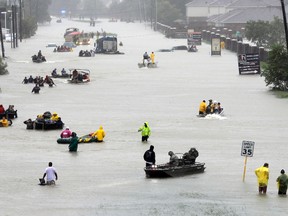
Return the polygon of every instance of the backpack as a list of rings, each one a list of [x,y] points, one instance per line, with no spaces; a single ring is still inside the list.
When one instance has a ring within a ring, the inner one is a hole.
[[[150,161],[151,159],[151,157],[152,153],[148,150],[144,153],[143,157],[145,161]]]

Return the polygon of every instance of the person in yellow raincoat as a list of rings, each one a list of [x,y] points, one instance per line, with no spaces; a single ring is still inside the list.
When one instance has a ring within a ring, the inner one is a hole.
[[[97,142],[103,142],[103,140],[106,134],[105,135],[105,131],[104,131],[102,126],[101,125],[97,131],[95,131],[91,136],[93,140],[93,137],[96,141]]]
[[[138,131],[139,133],[141,130],[142,134],[141,132],[142,136],[142,142],[146,141],[147,142],[149,137],[151,133],[150,127],[149,127],[147,122],[145,122],[143,126],[138,129]]]
[[[204,99],[200,104],[199,109],[199,115],[202,115],[206,113],[206,105],[207,107],[206,102]]]
[[[60,117],[58,115],[56,112],[54,112],[51,117],[51,120],[54,121],[58,121]]]
[[[5,117],[4,115],[3,117],[0,121],[0,122],[3,128],[4,127],[8,127],[9,126],[9,122]]]
[[[150,58],[153,65],[155,62],[155,55],[153,51],[150,55]]]
[[[263,166],[256,169],[255,171],[256,177],[257,175],[259,190],[259,194],[266,194],[267,190],[268,183],[269,177],[269,164],[265,162]]]

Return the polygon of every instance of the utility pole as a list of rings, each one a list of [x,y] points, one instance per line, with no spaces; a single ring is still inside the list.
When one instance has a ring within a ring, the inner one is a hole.
[[[288,37],[287,22],[285,8],[284,0],[281,0],[281,4],[283,16],[283,20],[285,33],[286,43],[286,50],[288,53]]]
[[[23,34],[22,29],[22,0],[19,0],[19,34],[20,42],[22,42],[22,35],[23,37],[22,32]]]
[[[3,39],[2,29],[1,20],[0,22],[0,36],[1,44],[2,56],[3,60],[5,57],[5,53]],[[5,15],[6,17],[6,14]],[[6,32],[6,29],[5,30]]]
[[[159,1],[155,0],[155,25],[154,30],[157,31],[158,16],[158,2]]]

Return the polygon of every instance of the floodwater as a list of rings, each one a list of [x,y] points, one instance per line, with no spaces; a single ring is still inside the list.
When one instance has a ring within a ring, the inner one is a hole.
[[[1,103],[6,107],[10,104],[14,104],[18,111],[19,116],[10,128],[1,128],[0,173],[0,216],[23,216],[40,215],[44,216],[131,215],[212,215],[287,215],[287,198],[278,197],[277,192],[276,180],[282,168],[288,170],[287,144],[288,136],[287,112],[288,102],[273,95],[265,85],[264,79],[258,75],[238,75],[236,54],[224,50],[221,56],[210,56],[210,45],[203,44],[197,53],[182,51],[163,53],[156,51],[179,45],[187,45],[184,39],[168,39],[141,23],[110,22],[103,20],[91,28],[88,23],[75,22],[64,19],[62,23],[57,23],[53,19],[50,25],[39,26],[37,33],[32,39],[23,40],[18,49],[11,49],[9,44],[5,44],[9,74],[0,77],[1,95]],[[73,26],[85,31],[104,31],[118,34],[118,41],[122,41],[124,46],[118,48],[125,55],[97,55],[91,58],[80,58],[77,53],[82,49],[91,49],[92,46],[76,47],[73,53],[53,53],[51,48],[45,48],[48,43],[62,44],[65,29]],[[168,151],[183,153],[195,146],[199,152],[198,161],[207,163],[205,173],[177,178],[161,179],[145,179],[143,154],[151,145],[155,145],[156,163],[164,163],[168,161]],[[56,141],[61,131],[28,131],[22,121],[47,111],[58,113],[67,126],[80,136],[95,131],[102,124],[107,135],[104,143],[79,145],[77,154],[69,154],[67,145],[59,145]],[[42,88],[39,95],[31,94],[32,85],[25,85],[21,83],[25,76],[49,75],[55,67],[59,72],[63,68],[88,68],[91,72],[91,82],[83,85],[68,84],[63,79],[55,79],[56,86],[52,88],[46,86]],[[210,98],[221,102],[225,110],[225,118],[221,119],[196,118],[201,100]],[[270,178],[267,196],[258,195],[254,170],[265,162],[270,164]],[[56,186],[39,186],[38,182],[50,160],[60,175]],[[242,140],[255,141],[254,157],[248,158],[245,182],[242,181],[244,159],[241,155]],[[137,65],[145,51],[155,51],[158,69],[139,69]],[[141,143],[141,134],[136,131],[146,120],[153,131],[148,143]],[[48,62],[40,64],[32,63],[30,57],[41,49]]]

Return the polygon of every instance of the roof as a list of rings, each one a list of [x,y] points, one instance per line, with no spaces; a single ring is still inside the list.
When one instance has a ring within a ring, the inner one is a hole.
[[[207,7],[207,6],[211,7],[215,6],[215,7],[219,6],[228,7],[262,7],[277,6],[281,6],[281,4],[279,0],[194,0],[186,4],[186,7]]]
[[[257,20],[269,21],[269,22],[273,21],[275,16],[281,18],[282,20],[282,12],[281,8],[275,7],[269,7],[265,8],[255,8],[235,9],[233,10],[228,12],[228,13],[217,16],[212,16],[206,21],[210,22],[214,22],[226,24],[241,23],[246,23],[249,21],[259,21]]]

